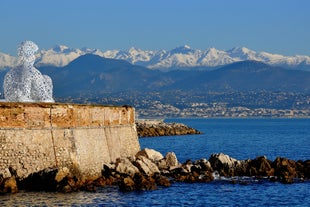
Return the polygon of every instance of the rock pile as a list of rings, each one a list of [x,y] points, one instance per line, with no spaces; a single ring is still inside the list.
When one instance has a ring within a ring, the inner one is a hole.
[[[274,161],[268,160],[265,156],[261,156],[251,160],[244,160],[240,161],[232,158],[222,153],[211,155],[209,160],[214,171],[218,172],[220,176],[231,177],[239,177],[243,176],[259,178],[266,178],[272,181],[278,181],[284,183],[292,183],[297,180],[302,181],[309,178],[310,173],[310,160],[303,161],[299,160],[299,161],[290,160],[286,158],[277,157]]]
[[[180,123],[166,123],[162,121],[144,121],[146,120],[141,121],[137,120],[139,121],[136,121],[136,125],[137,129],[138,137],[143,137],[164,136],[184,135],[188,134],[201,134],[201,132],[184,124]]]
[[[102,174],[99,178],[82,179],[75,175],[67,168],[58,168],[46,169],[32,174],[25,179],[19,180],[16,176],[14,169],[7,169],[0,174],[0,193],[16,193],[20,189],[34,191],[52,191],[69,192],[81,190],[91,191],[95,191],[97,187],[101,187],[109,185],[118,185],[121,191],[148,190],[152,190],[170,186],[172,182],[210,182],[216,179],[228,180],[231,183],[245,182],[238,178],[246,176],[247,180],[254,179],[260,179],[273,182],[289,183],[302,182],[310,179],[310,160],[302,161],[296,161],[278,157],[273,162],[263,156],[250,160],[237,160],[222,153],[216,154],[212,154],[209,159],[202,159],[194,161],[188,160],[184,163],[180,163],[174,152],[169,152],[164,156],[155,150],[146,148],[140,151],[133,157],[123,158],[118,158],[114,163],[108,163],[103,165]]]

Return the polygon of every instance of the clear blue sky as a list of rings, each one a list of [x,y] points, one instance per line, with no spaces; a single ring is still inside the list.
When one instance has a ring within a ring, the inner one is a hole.
[[[32,40],[38,44],[41,49],[48,49],[59,43],[74,48],[80,48],[85,47],[101,49],[127,49],[133,46],[142,49],[170,49],[187,44],[196,49],[205,49],[211,47],[226,50],[236,46],[244,46],[257,51],[264,51],[288,55],[310,55],[310,0],[82,0],[0,0],[0,52],[10,53],[15,56],[17,45],[24,40]]]

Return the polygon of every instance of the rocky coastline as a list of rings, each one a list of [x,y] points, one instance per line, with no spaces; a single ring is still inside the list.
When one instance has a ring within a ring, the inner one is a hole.
[[[138,137],[145,137],[166,136],[183,135],[194,134],[201,134],[201,132],[182,123],[166,123],[162,120],[136,120],[136,125]]]
[[[220,181],[235,184],[240,184],[261,183],[256,181],[277,182],[285,184],[289,184],[297,182],[308,182],[310,177],[310,160],[302,161],[300,160],[296,161],[279,157],[272,161],[263,156],[247,160],[237,160],[222,153],[213,154],[207,159],[202,159],[194,161],[188,160],[183,163],[179,162],[174,152],[168,152],[164,157],[160,152],[147,148],[138,152],[134,157],[120,158],[112,163],[104,164],[102,168],[102,175],[96,178],[82,179],[72,172],[67,168],[49,168],[32,174],[24,179],[20,180],[12,168],[8,169],[0,175],[0,193],[16,193],[21,190],[26,191],[46,191],[71,192],[83,190],[86,191],[96,191],[97,188],[108,186],[119,186],[120,191],[153,190],[164,187],[168,187],[175,182],[182,182],[193,183],[197,182],[204,183],[215,182]]]

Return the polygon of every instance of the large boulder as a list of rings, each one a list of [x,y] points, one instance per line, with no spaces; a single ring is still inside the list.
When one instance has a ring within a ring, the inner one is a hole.
[[[214,170],[218,171],[218,173],[222,176],[231,176],[235,174],[235,167],[238,165],[240,165],[240,161],[237,160],[226,155],[222,153],[217,153],[219,154],[212,154],[209,159],[209,163],[210,162],[213,169]]]
[[[251,176],[274,176],[274,170],[271,165],[272,162],[269,160],[264,156],[261,156],[249,161],[248,164],[248,175]]]
[[[169,152],[165,155],[165,159],[167,168],[171,169],[172,168],[179,166],[181,164],[178,161],[178,160],[174,152]]]
[[[116,160],[115,167],[116,172],[121,173],[119,174],[124,174],[128,175],[132,177],[137,173],[139,173],[139,169],[135,166],[132,163],[128,158],[119,158]]]
[[[273,168],[274,166],[275,171],[274,173],[282,183],[292,183],[294,182],[294,178],[297,178],[298,176],[296,170],[296,163],[294,160],[290,160],[286,158],[277,157],[273,163],[272,164]]]
[[[137,166],[140,171],[145,174],[149,176],[150,176],[156,173],[160,173],[160,172],[156,164],[154,163],[149,159],[143,156],[138,156],[136,159],[135,163],[134,161],[135,166]]]
[[[136,157],[141,156],[143,156],[147,158],[156,163],[160,160],[164,158],[162,154],[159,152],[153,149],[146,148],[140,151],[136,154]]]
[[[211,164],[207,159],[203,158],[203,159],[198,160],[194,162],[195,167],[196,166],[200,166],[198,167],[203,171],[208,171],[213,172],[213,168],[212,168]]]

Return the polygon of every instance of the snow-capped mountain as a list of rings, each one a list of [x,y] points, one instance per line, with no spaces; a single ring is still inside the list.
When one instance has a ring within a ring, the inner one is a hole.
[[[3,53],[0,52],[0,68],[5,68],[13,66],[17,64],[17,58],[7,54]]]
[[[60,66],[64,66],[66,65],[78,57],[87,53],[91,53],[94,51],[86,49],[83,51],[79,49],[72,49],[66,46],[60,45],[57,46],[48,50],[42,50],[37,54],[36,63],[37,66],[47,65]]]
[[[260,61],[272,65],[284,66],[293,68],[301,65],[310,67],[310,57],[297,55],[295,56],[286,56],[278,54],[273,54],[265,52],[257,52],[244,47],[236,47],[226,51],[213,48],[209,48],[205,50],[195,49],[190,48],[188,45],[183,46],[170,50],[159,50],[155,51],[149,50],[143,50],[133,47],[127,50],[108,50],[104,51],[97,49],[84,48],[80,49],[73,49],[63,45],[59,45],[47,50],[41,50],[37,55],[36,65],[39,66],[49,65],[58,66],[65,66],[73,60],[82,55],[89,54],[95,54],[107,58],[125,60],[133,64],[140,65],[153,69],[158,69],[167,70],[179,68],[200,67],[214,67],[221,66],[240,61],[251,60]],[[17,64],[17,58],[0,52],[0,68],[12,67]]]

